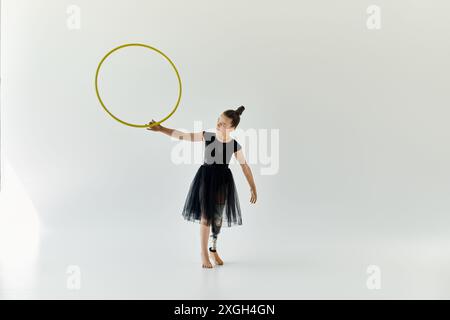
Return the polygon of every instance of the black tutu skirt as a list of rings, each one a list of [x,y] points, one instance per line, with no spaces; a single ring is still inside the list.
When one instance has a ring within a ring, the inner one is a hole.
[[[214,221],[220,220],[223,227],[230,227],[234,225],[242,225],[241,211],[236,187],[232,173],[227,164],[205,164],[201,165],[195,175],[193,180],[190,185],[183,209],[182,214],[185,220],[202,223],[209,226]]]

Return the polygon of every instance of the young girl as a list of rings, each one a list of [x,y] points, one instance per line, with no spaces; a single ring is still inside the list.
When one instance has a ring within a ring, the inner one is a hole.
[[[237,192],[232,173],[228,165],[233,154],[239,163],[250,186],[251,195],[250,202],[255,204],[257,197],[256,188],[251,170],[247,163],[239,143],[230,137],[230,133],[235,130],[240,121],[240,116],[244,110],[244,105],[235,110],[226,110],[218,117],[215,133],[206,131],[187,133],[157,125],[146,129],[156,131],[182,140],[197,141],[205,141],[204,163],[199,168],[189,188],[182,213],[185,220],[201,223],[200,224],[202,268],[213,268],[209,256],[218,265],[222,265],[223,261],[218,254],[216,245],[218,235],[222,226],[242,225],[241,211]],[[211,243],[208,256],[208,241],[211,226]],[[152,120],[150,124],[156,122]]]

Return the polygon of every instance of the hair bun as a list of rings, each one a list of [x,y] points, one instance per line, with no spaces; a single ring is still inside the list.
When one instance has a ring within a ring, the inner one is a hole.
[[[238,107],[235,111],[240,115],[242,114],[242,113],[245,109],[245,107],[243,106]]]

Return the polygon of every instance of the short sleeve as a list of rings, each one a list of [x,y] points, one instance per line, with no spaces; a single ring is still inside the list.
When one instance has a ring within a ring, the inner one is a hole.
[[[234,152],[236,152],[240,150],[242,148],[240,144],[235,140],[234,141]]]
[[[211,140],[212,133],[207,131],[203,131],[203,135],[205,142],[210,142]]]

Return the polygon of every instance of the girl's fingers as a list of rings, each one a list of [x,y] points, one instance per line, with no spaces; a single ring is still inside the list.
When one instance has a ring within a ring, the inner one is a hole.
[[[154,126],[152,127],[148,127],[145,129],[153,131],[154,130]],[[149,125],[153,124],[154,123],[155,123],[154,119],[151,119],[153,120],[149,122]]]

